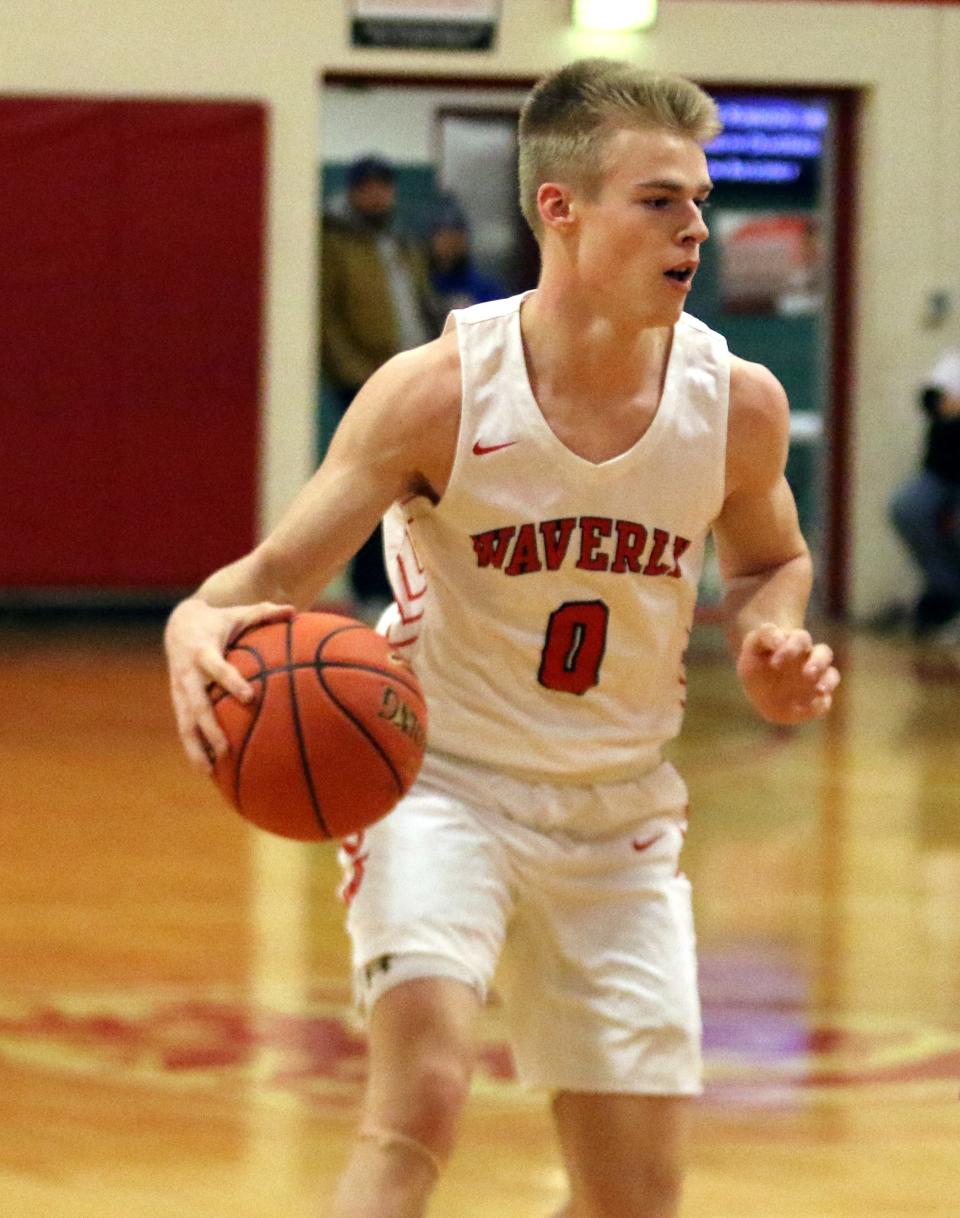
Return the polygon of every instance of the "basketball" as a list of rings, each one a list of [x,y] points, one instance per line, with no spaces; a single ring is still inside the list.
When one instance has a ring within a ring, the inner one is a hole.
[[[402,659],[394,655],[387,640],[360,622],[334,614],[306,612],[284,621],[252,627],[239,635],[225,655],[253,687],[256,697],[246,705],[216,686],[210,692],[216,716],[230,743],[230,753],[216,762],[212,777],[222,793],[244,818],[266,831],[300,841],[338,839],[366,828],[387,813],[409,789],[422,763],[428,716],[419,683]]]

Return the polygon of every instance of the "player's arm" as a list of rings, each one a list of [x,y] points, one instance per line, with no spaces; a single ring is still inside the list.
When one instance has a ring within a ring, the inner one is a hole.
[[[728,640],[746,696],[764,718],[780,724],[796,723],[822,715],[828,710],[839,678],[828,645],[814,643],[803,624],[812,584],[812,562],[799,527],[795,503],[784,474],[789,442],[789,410],[785,393],[776,378],[764,367],[734,358],[731,377],[726,496],[714,533],[725,590],[723,609]]]
[[[290,616],[296,609],[307,609],[367,538],[391,502],[408,493],[442,494],[452,462],[459,419],[459,372],[455,338],[446,338],[395,358],[373,376],[347,411],[322,464],[266,538],[253,551],[211,575],[193,595],[174,608],[164,635],[179,734],[190,759],[201,768],[209,768],[207,746],[220,756],[227,746],[212,711],[206,689],[214,681],[245,701],[253,691],[222,655],[232,638],[248,625]]]

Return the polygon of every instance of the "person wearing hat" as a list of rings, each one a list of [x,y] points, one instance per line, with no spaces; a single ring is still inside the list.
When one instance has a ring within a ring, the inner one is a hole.
[[[442,320],[453,310],[504,297],[508,294],[503,287],[477,270],[471,254],[469,225],[465,214],[455,195],[446,194],[439,197],[431,220],[429,239],[429,264],[431,289]]]
[[[321,367],[324,380],[341,416],[363,384],[382,365],[399,352],[423,344],[435,336],[425,250],[396,232],[393,225],[396,188],[394,167],[379,156],[363,156],[349,166],[346,194],[332,200],[323,217],[321,272]],[[351,570],[352,587],[360,612],[371,617],[392,598],[383,563],[381,538],[379,528],[356,556]]]

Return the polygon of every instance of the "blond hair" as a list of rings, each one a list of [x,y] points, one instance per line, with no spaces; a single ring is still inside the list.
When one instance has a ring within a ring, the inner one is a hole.
[[[716,104],[703,90],[685,78],[641,69],[628,62],[596,58],[573,62],[540,80],[524,103],[519,122],[519,175],[521,211],[536,236],[542,228],[537,205],[537,193],[542,182],[560,179],[574,183],[590,197],[596,194],[605,171],[604,154],[606,142],[618,128],[660,129],[685,136],[705,145],[721,130]]]

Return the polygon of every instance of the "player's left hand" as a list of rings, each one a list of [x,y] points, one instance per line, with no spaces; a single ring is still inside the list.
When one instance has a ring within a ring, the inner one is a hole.
[[[840,681],[840,674],[834,666],[832,649],[824,643],[814,644],[809,632],[803,629],[786,630],[772,623],[765,623],[748,634],[743,641],[737,663],[737,672],[747,697],[759,714],[770,722],[787,725],[801,723],[827,714],[832,704],[833,694]]]

